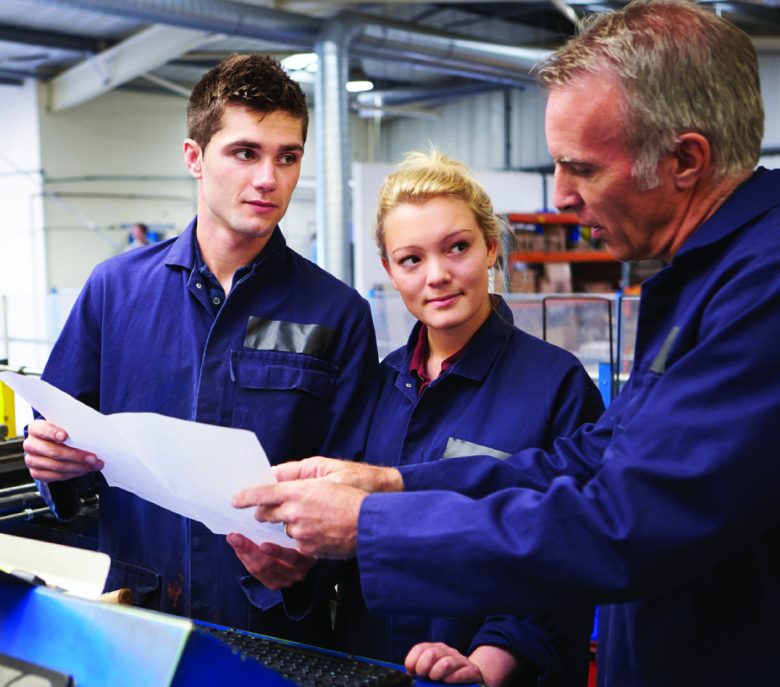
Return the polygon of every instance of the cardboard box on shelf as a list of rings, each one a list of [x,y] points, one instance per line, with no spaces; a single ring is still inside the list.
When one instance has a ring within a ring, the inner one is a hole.
[[[536,293],[536,272],[532,269],[527,268],[523,269],[513,269],[511,270],[510,283],[510,290],[514,293]]]

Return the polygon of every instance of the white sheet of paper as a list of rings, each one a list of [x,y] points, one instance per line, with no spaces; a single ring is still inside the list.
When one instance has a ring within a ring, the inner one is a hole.
[[[69,592],[86,598],[95,599],[101,594],[109,571],[110,558],[105,554],[83,549],[3,534],[0,534],[0,569],[8,573],[18,570],[36,575],[49,585],[59,587]]]
[[[9,386],[47,419],[67,432],[69,445],[92,452],[105,462],[103,474],[109,485],[119,487],[167,509],[202,523],[216,534],[240,533],[257,543],[269,541],[288,547],[294,546],[294,541],[285,535],[281,525],[256,522],[252,509],[237,510],[230,505],[231,497],[246,487],[275,482],[270,465],[256,435],[248,430],[208,425],[150,413],[121,413],[103,415],[41,379],[10,372],[0,372],[0,381]]]

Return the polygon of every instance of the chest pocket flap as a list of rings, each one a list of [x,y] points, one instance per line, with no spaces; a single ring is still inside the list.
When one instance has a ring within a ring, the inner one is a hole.
[[[237,351],[233,350],[230,361],[231,377],[239,387],[246,389],[269,390],[295,390],[308,393],[319,398],[327,398],[331,392],[337,369],[332,363],[291,353],[275,351]]]

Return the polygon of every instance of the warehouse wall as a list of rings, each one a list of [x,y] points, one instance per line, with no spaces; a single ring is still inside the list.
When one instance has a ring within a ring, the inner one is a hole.
[[[760,59],[760,72],[765,109],[765,126],[764,147],[780,148],[780,54],[761,54]],[[764,156],[760,162],[770,168],[780,167],[780,155]]]
[[[79,107],[53,114],[42,110],[40,117],[42,163],[51,195],[44,202],[48,286],[58,290],[79,289],[94,265],[121,250],[126,243],[128,225],[140,220],[169,235],[176,235],[196,212],[197,186],[185,170],[182,155],[182,142],[186,135],[186,100],[180,97],[120,90],[102,96]],[[312,114],[300,181],[282,226],[288,243],[304,256],[313,257],[315,214],[316,129]],[[350,129],[353,151],[358,159],[364,158],[368,146],[366,124],[356,119]]]
[[[23,87],[0,86],[0,129],[3,133],[0,149],[0,205],[3,211],[0,227],[0,359],[15,358],[33,366],[46,349],[33,343],[46,329],[46,305],[43,295],[46,284],[43,231],[37,91],[34,83],[30,82]],[[13,345],[8,341],[12,322],[14,336],[18,339]]]
[[[48,286],[53,289],[79,288],[95,264],[121,251],[126,244],[128,225],[140,220],[162,230],[175,231],[191,216],[194,205],[194,185],[182,164],[181,141],[185,135],[185,102],[183,98],[115,91],[72,109],[54,113],[42,109],[40,115],[42,161],[48,193],[44,203]]]
[[[505,169],[506,144],[508,138],[510,157],[510,168],[533,167],[549,163],[544,137],[544,120],[545,96],[541,90],[533,86],[526,89],[497,90],[489,93],[467,97],[461,100],[443,103],[439,106],[428,105],[433,119],[398,118],[383,123],[381,152],[384,160],[398,160],[406,151],[426,146],[428,140],[475,168],[486,169]],[[508,114],[509,125],[507,138],[504,125]],[[505,102],[505,93],[509,93],[508,108]]]
[[[385,161],[399,160],[405,151],[422,147],[431,141],[473,167],[483,169],[505,169],[505,146],[507,142],[504,127],[504,90],[491,93],[472,96],[459,100],[428,107],[435,119],[398,118],[385,121],[382,125],[381,155]],[[525,90],[514,89],[510,91],[508,141],[510,149],[510,168],[525,168],[551,164],[544,137],[544,122],[545,94],[538,87],[530,86]],[[766,112],[765,147],[780,147],[780,54],[762,52],[759,56],[761,80]],[[779,155],[765,161],[777,166]]]

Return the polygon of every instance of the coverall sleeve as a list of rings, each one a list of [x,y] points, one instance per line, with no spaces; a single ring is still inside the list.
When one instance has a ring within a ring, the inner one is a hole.
[[[593,621],[593,608],[577,609],[572,608],[563,613],[543,613],[518,616],[505,615],[488,617],[472,641],[471,651],[481,645],[500,646],[520,658],[522,675],[533,675],[537,686],[558,684],[564,669],[571,670],[582,668],[584,681],[587,668],[588,641]],[[583,368],[578,364],[572,367],[557,391],[553,414],[550,421],[547,447],[551,448],[557,438],[571,435],[583,424],[595,422],[604,411],[602,396]]]
[[[359,520],[358,551],[364,591],[371,609],[471,615],[522,610],[573,603],[616,603],[664,593],[703,574],[727,556],[735,554],[780,517],[780,461],[776,460],[777,392],[780,387],[780,360],[776,348],[780,275],[770,260],[736,274],[703,307],[697,322],[696,341],[678,343],[686,352],[673,356],[662,374],[649,368],[635,370],[629,400],[622,393],[595,429],[615,418],[612,437],[597,470],[588,482],[567,475],[554,478],[545,492],[516,486],[479,499],[444,491],[371,495],[365,499]],[[554,457],[538,454],[539,461],[569,463],[581,453],[597,454],[605,445],[591,441],[588,427],[570,440],[558,440]],[[620,417],[612,416],[615,406],[621,406]]]
[[[464,458],[454,458],[433,463],[423,463],[398,467],[403,479],[405,491],[410,492],[429,490],[448,490],[475,498],[481,498],[509,486],[543,490],[558,476],[569,476],[578,484],[585,484],[598,470],[612,435],[612,427],[610,420],[613,404],[596,423],[582,426],[572,436],[557,438],[550,453],[540,448],[526,449],[502,461],[490,456],[472,456]]]
[[[478,646],[487,645],[500,647],[516,655],[520,662],[518,673],[522,676],[521,683],[526,684],[529,680],[538,687],[559,684],[564,670],[582,672],[582,684],[584,684],[588,658],[589,646],[588,638],[592,627],[593,619],[593,610],[569,609],[565,616],[555,616],[549,613],[522,616],[497,615],[488,617],[472,641],[469,651],[474,651]],[[575,675],[567,676],[566,685],[578,682]],[[565,621],[557,620],[565,617]]]

